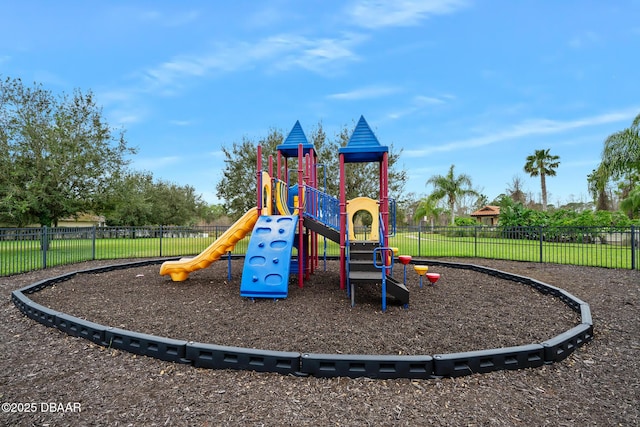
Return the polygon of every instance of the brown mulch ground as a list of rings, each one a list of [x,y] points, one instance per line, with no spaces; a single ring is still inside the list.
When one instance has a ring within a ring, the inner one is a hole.
[[[488,260],[459,260],[531,277],[564,289],[591,305],[596,339],[561,362],[534,369],[500,372],[449,379],[416,380],[326,379],[244,371],[206,370],[157,360],[103,347],[43,326],[21,314],[10,301],[10,292],[40,279],[113,262],[97,262],[57,268],[0,279],[0,403],[15,402],[36,412],[0,414],[0,425],[472,425],[594,425],[640,425],[640,271],[633,271]],[[408,271],[411,304],[408,310],[391,303],[385,313],[380,312],[380,294],[372,288],[358,289],[355,308],[350,307],[346,294],[338,289],[337,263],[331,261],[326,272],[321,267],[300,290],[292,280],[287,300],[248,300],[238,296],[242,261],[234,261],[232,281],[227,283],[226,262],[214,263],[210,268],[193,273],[187,282],[175,283],[158,275],[159,265],[81,276],[29,296],[38,303],[97,323],[184,340],[273,350],[326,353],[390,354],[434,354],[536,343],[550,338],[576,325],[580,318],[563,303],[520,284],[466,270],[430,267],[443,275],[437,285],[419,288],[416,273]],[[402,266],[396,266],[394,276],[402,280]]]

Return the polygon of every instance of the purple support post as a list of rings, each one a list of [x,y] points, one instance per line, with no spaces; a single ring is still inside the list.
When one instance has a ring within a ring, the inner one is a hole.
[[[299,235],[298,240],[298,272],[299,288],[303,288],[304,275],[304,264],[303,260],[304,248],[304,242],[303,223],[302,198],[304,190],[303,183],[303,145],[299,143],[298,148],[298,231]]]

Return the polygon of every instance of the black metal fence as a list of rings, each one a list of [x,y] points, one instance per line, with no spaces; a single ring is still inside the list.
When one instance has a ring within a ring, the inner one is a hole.
[[[485,226],[449,227],[398,227],[389,244],[397,248],[399,254],[425,258],[454,257],[470,257],[631,269],[640,269],[640,230],[633,226],[626,228],[602,227],[489,227]],[[154,226],[150,227],[82,227],[0,228],[0,277],[60,265],[100,259],[146,258],[197,255],[227,230],[226,226],[173,227]],[[339,255],[338,244],[319,238],[319,253],[331,256]],[[233,255],[245,254],[249,239],[249,235],[236,244]],[[355,230],[357,236],[367,236],[367,230],[363,228]]]

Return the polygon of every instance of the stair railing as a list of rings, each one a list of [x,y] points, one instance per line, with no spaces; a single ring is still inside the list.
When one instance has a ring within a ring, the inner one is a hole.
[[[387,271],[389,268],[387,260],[389,256],[389,252],[393,257],[393,248],[381,246],[374,249],[373,254],[373,260],[374,266],[382,271],[382,312],[386,311],[387,304],[386,299],[387,275]],[[377,262],[380,260],[380,263]]]
[[[387,275],[388,270],[392,269],[393,263],[393,249],[385,246],[385,226],[380,213],[379,215],[379,247],[375,248],[373,252],[373,263],[376,268],[381,269],[382,297],[382,312],[386,311],[387,303],[386,299]],[[388,267],[390,263],[391,267]]]

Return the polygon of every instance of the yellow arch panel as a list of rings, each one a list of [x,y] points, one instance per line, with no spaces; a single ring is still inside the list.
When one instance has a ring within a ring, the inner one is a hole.
[[[355,236],[353,219],[355,214],[359,211],[363,210],[369,212],[372,217],[371,231],[368,240],[379,241],[380,236],[379,233],[379,206],[378,201],[367,197],[358,197],[348,201],[346,210],[347,212],[347,217],[349,233],[349,240],[356,240]]]
[[[266,210],[268,212],[265,214],[269,215],[273,214],[272,207],[272,184],[270,175],[264,171],[262,173],[262,192],[261,190],[262,198],[262,203],[261,208]]]

